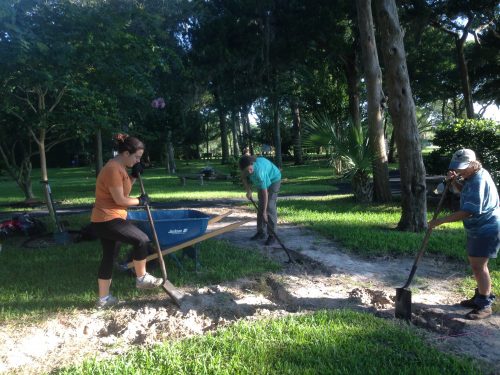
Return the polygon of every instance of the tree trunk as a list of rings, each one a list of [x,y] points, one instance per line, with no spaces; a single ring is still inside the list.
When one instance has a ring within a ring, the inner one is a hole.
[[[293,125],[292,129],[293,135],[294,165],[300,165],[304,164],[302,149],[302,143],[301,124],[300,111],[297,98],[293,97],[290,103]]]
[[[102,139],[102,131],[100,126],[98,126],[96,130],[95,138],[96,142],[96,151],[95,149],[96,155],[95,163],[96,173],[96,178],[98,175],[103,167],[103,160]]]
[[[375,37],[373,19],[371,9],[371,0],[356,0],[359,27],[360,31],[360,40],[363,57],[367,89],[368,109],[368,127],[369,140],[373,156],[372,167],[373,165],[373,197],[376,202],[387,202],[391,201],[391,193],[389,184],[388,163],[384,133],[383,128],[383,104],[385,101],[385,96],[382,89],[382,75],[379,62]]]
[[[459,106],[458,106],[456,97],[454,97],[452,101],[453,113],[454,117],[456,118],[460,117],[460,113]]]
[[[21,163],[18,184],[22,190],[25,197],[25,201],[31,201],[35,199],[32,188],[32,181],[31,176],[32,166],[31,162],[30,157],[25,157]]]
[[[221,164],[227,164],[229,161],[229,151],[228,134],[225,108],[223,104],[222,99],[220,92],[220,88],[217,86],[214,94],[217,107],[218,111],[219,121],[219,126],[221,139],[222,157]]]
[[[395,161],[395,153],[396,149],[395,144],[395,130],[393,126],[393,129],[391,133],[391,136],[389,146],[388,162],[390,163],[394,163]]]
[[[233,156],[237,159],[240,155],[239,144],[238,139],[238,135],[239,121],[238,114],[236,110],[233,110],[232,115],[232,134],[233,152]]]
[[[421,231],[427,227],[427,208],[426,195],[425,172],[422,156],[414,103],[410,86],[403,40],[403,34],[400,26],[395,0],[376,0],[377,20],[380,30],[382,45],[381,49],[384,59],[387,84],[389,95],[389,110],[395,130],[396,142],[398,150],[401,179],[401,189],[402,215],[398,224],[398,229],[409,231]]]
[[[4,163],[5,169],[10,176],[16,183],[23,193],[26,201],[34,200],[35,198],[32,189],[32,184],[31,173],[32,169],[31,158],[31,146],[29,146],[28,152],[21,143],[21,150],[17,150],[14,143],[11,149],[0,144],[0,154]],[[16,160],[17,161],[18,151],[22,156],[22,160],[18,166]]]
[[[360,113],[360,101],[359,96],[360,92],[359,87],[359,74],[357,64],[356,44],[352,45],[352,52],[344,56],[344,69],[346,76],[349,100],[349,112],[353,125],[359,128],[361,126]]]
[[[281,138],[280,126],[279,115],[279,102],[277,97],[273,97],[272,102],[273,100],[273,121],[274,135],[275,157],[275,163],[278,168],[282,169],[282,161]]]
[[[249,148],[248,149],[251,155],[254,155],[253,142],[251,134],[251,131],[249,117],[250,107],[246,105],[243,109],[243,114],[242,112],[243,118],[244,138],[245,146]]]
[[[461,80],[462,90],[464,97],[464,103],[466,111],[467,118],[472,119],[475,117],[472,96],[467,64],[464,51],[465,38],[460,38],[457,36],[455,40],[457,52],[457,57],[458,63],[459,73]]]
[[[166,167],[167,173],[171,174],[175,174],[176,172],[176,167],[174,155],[174,148],[172,142],[172,131],[168,128],[166,135]]]
[[[45,128],[41,128],[39,134],[39,139],[37,140],[39,151],[40,164],[41,174],[41,180],[44,181],[48,181],[48,174],[46,161],[46,157],[45,142],[46,132]]]
[[[223,110],[220,105],[218,112],[219,118],[219,124],[221,136],[222,157],[221,164],[227,164],[229,160],[229,149],[228,136],[226,118],[226,114],[224,110]]]
[[[206,153],[208,158],[209,150],[209,119],[207,119],[207,121],[205,123],[205,133],[206,139],[205,137],[206,147]]]
[[[441,119],[442,123],[444,123],[446,122],[446,107],[447,99],[443,99],[441,111],[442,121]]]
[[[45,147],[46,131],[43,126],[40,130],[39,135],[38,144],[40,160],[41,178],[42,189],[44,193],[45,197],[46,204],[48,209],[49,215],[52,219],[54,226],[57,227],[57,222],[55,208],[52,203],[52,200],[50,186],[48,182],[48,174],[46,160],[46,151]]]

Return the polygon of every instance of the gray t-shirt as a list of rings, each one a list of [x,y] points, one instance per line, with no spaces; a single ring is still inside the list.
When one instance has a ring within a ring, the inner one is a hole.
[[[463,220],[463,223],[468,235],[476,236],[491,235],[498,234],[500,230],[500,204],[498,192],[494,183],[489,173],[483,168],[474,175],[465,181],[461,194],[460,203],[460,210],[469,212],[473,215]]]

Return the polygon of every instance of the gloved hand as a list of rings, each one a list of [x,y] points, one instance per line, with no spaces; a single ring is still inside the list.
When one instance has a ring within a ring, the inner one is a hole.
[[[148,195],[146,194],[140,194],[142,195],[138,197],[139,203],[138,205],[141,206],[150,205],[150,199]]]
[[[138,178],[140,173],[142,176],[144,169],[143,163],[139,162],[135,164],[134,164],[131,171],[131,176],[135,178]]]

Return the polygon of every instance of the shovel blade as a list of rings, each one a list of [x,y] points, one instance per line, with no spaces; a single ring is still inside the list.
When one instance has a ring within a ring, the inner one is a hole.
[[[411,291],[407,289],[403,288],[396,288],[395,314],[395,318],[404,319],[410,322],[412,313],[411,298]]]
[[[169,280],[165,279],[162,285],[162,287],[165,291],[179,308],[181,307],[181,303],[184,296],[184,294],[182,293],[177,289],[175,287]]]

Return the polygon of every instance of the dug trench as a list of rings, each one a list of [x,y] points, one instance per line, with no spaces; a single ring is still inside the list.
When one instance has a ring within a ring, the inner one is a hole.
[[[328,309],[348,308],[367,312],[403,325],[407,323],[393,318],[395,287],[401,285],[407,277],[413,258],[361,258],[348,253],[335,242],[303,228],[280,223],[280,236],[297,262],[293,264],[284,263],[289,258],[279,245],[264,246],[263,241],[249,245],[248,239],[255,231],[255,221],[234,230],[217,237],[249,251],[257,251],[283,264],[281,271],[198,288],[182,288],[187,295],[180,309],[165,299],[164,295],[152,295],[123,303],[115,309],[107,311],[88,310],[56,315],[43,323],[30,325],[4,324],[0,329],[0,372],[35,374],[52,371],[63,366],[80,363],[87,358],[105,359],[121,354],[135,347],[156,344],[168,339],[178,339],[213,331],[243,319],[250,321]],[[443,259],[428,256],[423,259],[414,282],[413,299],[414,315],[410,327],[441,350],[461,355],[468,355],[481,360],[492,373],[500,373],[500,319],[497,314],[484,321],[469,321],[462,318],[467,311],[455,305],[461,298],[457,291],[458,282],[469,272],[464,264],[450,263]],[[232,215],[215,225],[223,226],[233,221],[254,216],[253,210],[234,207]],[[213,215],[222,213],[223,208],[202,209]]]

